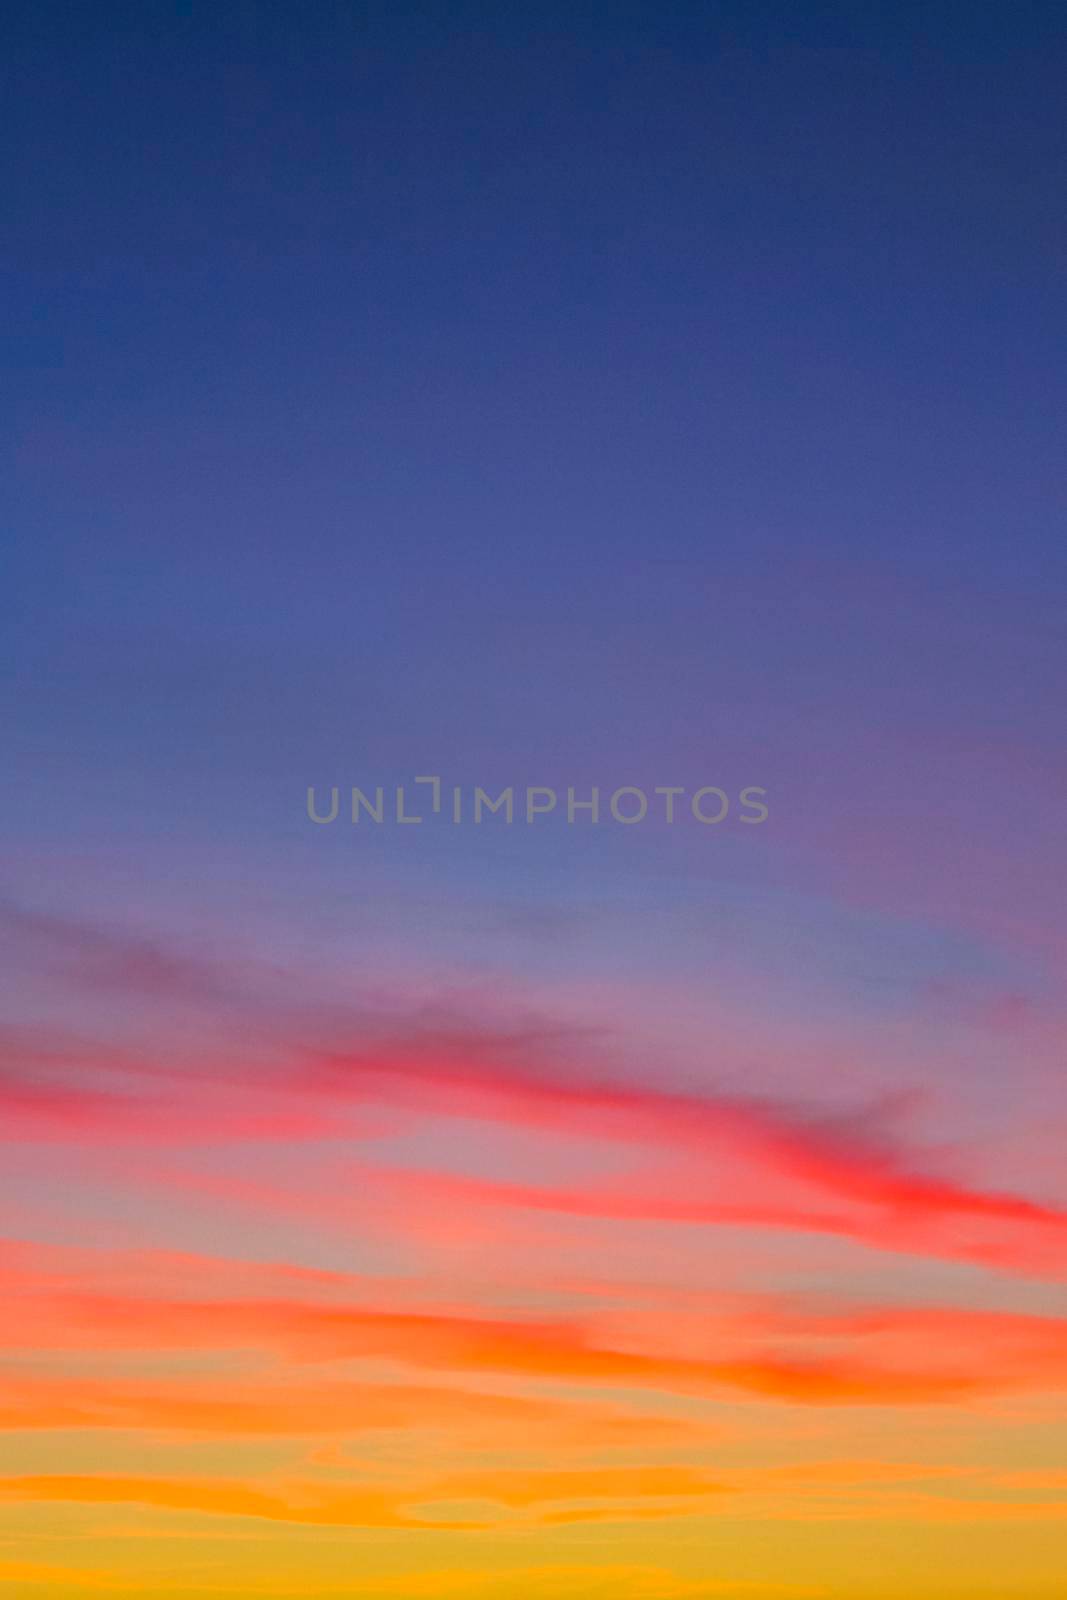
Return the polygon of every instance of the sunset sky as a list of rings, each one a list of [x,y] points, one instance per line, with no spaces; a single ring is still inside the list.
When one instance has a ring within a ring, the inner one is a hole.
[[[1063,538],[1065,46],[1063,7],[814,3],[57,4],[17,7],[5,44],[5,540],[1,686],[5,767],[0,935],[0,1591],[30,1600],[119,1595],[225,1600],[1055,1600],[1067,1578],[1067,834],[1064,827],[1067,541]],[[515,792],[515,817],[471,815],[474,790]],[[609,800],[621,788],[649,797],[640,822],[616,821]],[[350,813],[351,788],[384,795],[383,821]],[[729,799],[720,823],[692,815],[701,788]],[[762,792],[767,819],[745,821],[743,789]],[[558,797],[527,821],[527,789]],[[600,817],[565,809],[599,790]]]

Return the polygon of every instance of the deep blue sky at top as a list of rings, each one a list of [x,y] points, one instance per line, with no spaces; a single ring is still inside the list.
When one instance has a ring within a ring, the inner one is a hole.
[[[799,749],[837,729],[1008,727],[1039,743],[1054,727],[1047,645],[1064,571],[1057,422],[1062,413],[1066,20],[1060,4],[667,4],[42,5],[18,7],[5,19],[5,520],[15,535],[3,602],[18,794],[75,782],[88,814],[116,770],[347,781],[375,763],[402,771],[466,750],[466,779],[549,780],[548,757],[604,769],[607,749],[673,750],[686,776],[707,774],[702,738],[795,766]]]

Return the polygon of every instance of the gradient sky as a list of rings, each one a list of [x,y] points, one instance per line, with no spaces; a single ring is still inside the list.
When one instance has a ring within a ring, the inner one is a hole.
[[[1054,1600],[1067,1573],[1067,844],[1063,827],[1067,548],[1063,535],[1065,46],[1062,6],[727,4],[57,5],[18,7],[5,28],[4,306],[3,869],[0,891],[0,1588],[14,1595],[526,1600]],[[599,787],[765,789],[767,823],[644,820],[347,822],[347,794],[430,775],[463,789]],[[308,821],[307,789],[343,795],[335,824]]]

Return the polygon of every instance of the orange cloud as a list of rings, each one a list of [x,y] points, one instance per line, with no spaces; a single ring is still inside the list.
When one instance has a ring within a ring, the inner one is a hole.
[[[739,1318],[733,1302],[718,1308],[714,1301],[652,1320],[631,1315],[537,1318],[435,1308],[385,1309],[369,1301],[255,1295],[205,1298],[101,1289],[46,1271],[39,1276],[25,1260],[6,1269],[6,1292],[12,1316],[0,1333],[0,1346],[10,1351],[265,1350],[301,1363],[358,1359],[437,1372],[473,1373],[706,1394],[730,1391],[807,1403],[907,1404],[950,1401],[999,1392],[1042,1392],[1067,1388],[1067,1324],[1060,1318],[936,1307],[819,1307],[781,1297],[749,1297]]]

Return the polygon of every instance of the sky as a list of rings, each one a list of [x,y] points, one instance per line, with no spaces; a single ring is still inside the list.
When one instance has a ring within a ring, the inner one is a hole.
[[[15,8],[5,27],[3,262],[0,1011],[0,1588],[31,1600],[101,1595],[463,1600],[1054,1600],[1067,1569],[1067,894],[1063,488],[1065,21],[1059,5],[645,4],[44,4]]]

